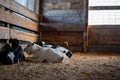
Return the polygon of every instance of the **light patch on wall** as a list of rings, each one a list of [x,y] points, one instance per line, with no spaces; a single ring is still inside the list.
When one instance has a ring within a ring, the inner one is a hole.
[[[34,11],[35,5],[35,0],[15,0],[16,2],[29,9],[30,10]]]
[[[89,6],[120,6],[120,0],[89,0]]]
[[[91,25],[120,25],[120,10],[89,10],[88,19],[88,24]]]
[[[22,6],[27,7],[27,0],[14,0],[17,2],[22,5]]]

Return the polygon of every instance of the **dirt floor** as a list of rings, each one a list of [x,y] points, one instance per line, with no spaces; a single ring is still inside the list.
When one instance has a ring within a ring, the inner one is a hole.
[[[27,61],[16,64],[10,65],[0,65],[0,80],[120,80],[120,54],[106,54],[100,53],[102,54],[94,53],[74,53],[72,57],[68,60],[63,62],[64,63],[37,63],[29,62]]]

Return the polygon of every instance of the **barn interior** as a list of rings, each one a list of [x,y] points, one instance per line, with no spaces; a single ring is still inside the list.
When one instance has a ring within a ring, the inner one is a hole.
[[[37,63],[29,62],[25,61],[18,64],[8,65],[0,65],[0,80],[54,80],[95,80],[119,80],[120,78],[120,42],[120,26],[119,28],[120,22],[120,0],[0,0],[0,49],[2,49],[5,44],[6,41],[11,38],[15,38],[21,41],[20,45],[24,48],[27,44],[30,41],[38,43],[41,41],[45,41],[47,44],[58,45],[62,46],[72,51],[73,55],[71,59],[62,63]]]

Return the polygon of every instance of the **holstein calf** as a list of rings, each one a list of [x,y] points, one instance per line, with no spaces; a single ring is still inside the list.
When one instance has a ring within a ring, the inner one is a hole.
[[[11,45],[8,43],[6,43],[6,44],[0,53],[0,62],[3,64],[11,64],[20,62],[25,60],[25,58],[23,52],[24,51],[19,44],[19,41],[16,39],[11,39],[8,41],[12,44]]]
[[[64,55],[65,53],[67,57],[68,55],[69,59],[72,55],[72,52],[69,50],[61,46],[53,45],[48,45],[43,41],[39,43],[40,46],[45,47],[51,48],[61,51]]]
[[[13,52],[15,56],[14,59],[14,63],[17,63],[25,60],[24,51],[20,45],[19,44],[19,40],[15,39],[12,39],[9,41],[12,45],[11,52]]]
[[[42,47],[34,43],[30,42],[24,50],[29,54],[33,54],[33,58],[32,56],[29,60],[31,61],[40,62],[53,62],[54,64],[54,62],[58,63],[63,61],[64,59],[68,59],[68,57],[64,54],[62,53],[58,50],[47,47]]]

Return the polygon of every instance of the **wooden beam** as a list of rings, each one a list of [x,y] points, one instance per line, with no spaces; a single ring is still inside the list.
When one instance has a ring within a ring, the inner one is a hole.
[[[37,18],[39,18],[38,15],[33,12],[22,6],[16,2],[11,0],[0,0],[0,5],[1,5],[11,10],[23,15],[32,19],[36,21],[40,20]]]
[[[88,29],[88,42],[89,46],[104,45],[120,45],[120,36],[119,38],[120,34],[120,27],[117,25],[112,25],[108,26],[110,25],[104,25],[106,26],[100,25],[102,26],[96,25],[97,26],[93,25],[95,26],[89,26]]]
[[[38,35],[37,34],[27,33],[22,31],[11,29],[10,30],[10,37],[20,39],[18,40],[29,41],[37,42],[38,40]]]
[[[16,38],[20,40],[26,41],[30,41],[37,42],[38,40],[38,35],[37,34],[27,33],[22,31],[6,28],[8,27],[4,27],[0,26],[0,39],[7,39],[12,38]]]
[[[92,28],[97,29],[97,28],[100,29],[104,29],[102,28],[107,29],[120,29],[120,25],[88,25],[88,29],[92,29],[90,28],[94,29]]]
[[[35,31],[37,31],[38,33],[39,29],[38,24],[32,21],[26,19],[18,16],[14,14],[4,10],[0,9],[0,21],[1,21],[12,24],[18,26],[28,29]]]
[[[52,32],[42,32],[42,40],[44,41],[56,43],[61,44],[59,43],[63,44],[64,42],[68,42],[69,45],[82,45],[83,41],[83,33],[77,32],[54,32],[50,31]],[[49,36],[48,37],[48,35],[49,35]]]
[[[36,14],[39,14],[40,8],[40,0],[35,0],[35,10]]]
[[[120,6],[91,6],[90,5],[89,10],[120,10]]]
[[[85,31],[85,28],[83,24],[69,24],[55,23],[41,23],[40,26],[40,31]]]

